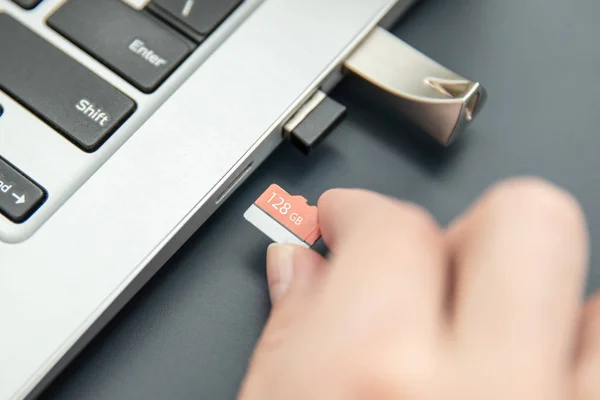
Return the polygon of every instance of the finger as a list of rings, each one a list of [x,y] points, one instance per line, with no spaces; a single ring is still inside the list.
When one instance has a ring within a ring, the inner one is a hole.
[[[418,342],[436,336],[439,330],[446,259],[443,233],[429,214],[418,207],[366,191],[337,189],[324,193],[319,202],[319,220],[324,239],[332,249],[332,258],[326,281],[331,308],[324,307],[323,312],[335,313],[342,326],[357,326],[374,329],[373,322],[394,325],[393,334],[403,337],[407,343],[414,339]],[[347,303],[348,307],[338,307]]]
[[[373,221],[374,216],[380,216],[386,213],[392,217],[402,205],[409,205],[373,192],[357,189],[333,189],[324,193],[318,201],[319,221],[323,239],[330,249],[335,249],[340,242],[347,242],[351,237],[358,236],[365,241],[370,238],[366,235],[361,226],[364,222]],[[426,223],[430,223],[430,218],[425,215]],[[424,213],[413,206],[416,213]]]
[[[319,281],[319,277],[327,263],[319,254],[310,249],[290,244],[271,244],[267,252],[267,277],[272,306],[272,311],[255,352],[255,358],[261,354],[267,356],[282,345],[303,322],[303,316],[311,298],[310,294]]]
[[[527,378],[535,384],[551,377],[535,375],[546,373],[564,377],[564,367],[570,358],[578,313],[581,302],[587,257],[587,236],[583,216],[576,202],[566,193],[546,183],[537,180],[528,179],[508,181],[493,188],[460,220],[448,230],[456,272],[454,326],[459,339],[478,358],[495,363],[504,363],[504,368],[509,368],[515,379]]]
[[[600,399],[600,295],[598,295],[586,305],[583,315],[582,327],[576,365],[575,388],[576,394],[573,398],[576,400],[593,400]]]
[[[273,244],[269,246],[267,253],[267,276],[270,295],[273,306],[276,306],[280,299],[285,296],[292,286],[295,292],[304,292],[312,283],[320,268],[324,265],[325,261],[321,255],[309,249],[294,245],[288,244]]]

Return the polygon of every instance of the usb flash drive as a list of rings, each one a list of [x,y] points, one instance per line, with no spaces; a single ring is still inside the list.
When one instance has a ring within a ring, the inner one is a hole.
[[[344,64],[347,71],[367,81],[379,91],[397,110],[405,115],[435,138],[442,145],[447,146],[463,131],[476,116],[483,106],[487,97],[486,92],[480,83],[472,81],[453,72],[424,55],[382,28],[377,27],[359,46]]]
[[[451,71],[413,48],[382,28],[377,26],[344,63],[345,72],[361,78],[377,91],[381,101],[388,101],[399,112],[406,116],[423,129],[442,145],[447,147],[465,129],[481,110],[487,97],[486,91],[480,83],[469,80]],[[344,116],[346,111],[345,107],[327,96],[324,92],[318,91],[295,115],[284,127],[284,138],[291,140],[303,153],[308,153],[334,129]]]

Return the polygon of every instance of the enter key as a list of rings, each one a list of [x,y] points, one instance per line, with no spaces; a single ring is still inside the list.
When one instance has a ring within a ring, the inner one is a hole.
[[[30,179],[2,158],[0,158],[0,213],[13,222],[17,223],[21,223],[25,221],[45,202],[47,195],[45,191]]]
[[[69,0],[54,14],[47,21],[48,25],[60,33],[145,93],[153,93],[195,48],[193,43],[147,14],[134,9],[119,0]]]

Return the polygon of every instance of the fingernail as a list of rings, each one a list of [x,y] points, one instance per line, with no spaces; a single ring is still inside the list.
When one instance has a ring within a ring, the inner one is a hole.
[[[267,274],[271,301],[274,303],[281,298],[290,287],[293,277],[295,246],[291,245],[274,243],[269,246],[267,252]]]

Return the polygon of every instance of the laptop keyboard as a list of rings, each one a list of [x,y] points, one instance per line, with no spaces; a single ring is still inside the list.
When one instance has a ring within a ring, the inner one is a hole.
[[[160,18],[169,23],[193,39],[199,44],[222,23],[225,18],[229,15],[241,4],[241,0],[204,0],[199,2],[192,0],[154,0],[148,5],[148,9]]]
[[[0,14],[0,37],[11,38],[18,38],[19,46],[10,41],[0,40],[0,54],[4,55],[0,67],[0,88],[14,98],[48,124],[85,151],[94,151],[114,132],[135,109],[135,103],[96,75],[6,14]]]
[[[193,50],[195,45],[168,27],[162,24],[148,14],[139,12],[118,0],[70,0],[48,19],[47,24],[145,93],[153,93],[159,86]]]
[[[203,42],[241,5],[242,0],[152,0],[144,10],[134,9],[120,0],[68,0],[63,3],[55,1],[57,5],[47,17],[46,25],[144,94],[154,94],[188,57],[201,47]],[[0,91],[29,111],[58,134],[70,141],[77,151],[94,154],[139,109],[134,96],[126,94],[38,33],[4,11],[0,0]],[[0,214],[15,224],[23,223],[37,211],[52,194],[22,170],[0,149]],[[7,0],[23,8],[25,14],[33,13],[54,0]],[[0,105],[0,122],[10,114],[5,102],[4,110]],[[2,139],[2,128],[0,124],[0,143]]]

